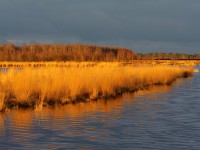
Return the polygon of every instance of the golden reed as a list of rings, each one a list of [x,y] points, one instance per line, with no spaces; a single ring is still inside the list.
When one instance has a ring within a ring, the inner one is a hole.
[[[143,67],[117,66],[113,65],[109,66],[103,65],[102,66],[86,67],[55,67],[12,69],[0,73],[0,110],[11,107],[41,107],[46,104],[60,103],[64,104],[79,101],[83,101],[96,99],[104,97],[113,97],[120,94],[124,92],[132,91],[136,91],[142,89],[151,85],[160,84],[169,84],[178,78],[182,77],[186,77],[192,74],[192,69],[188,69],[179,67],[159,66],[151,67]]]
[[[35,68],[40,67],[84,67],[105,66],[112,66],[112,67],[116,66],[120,67],[121,66],[155,66],[159,65],[166,66],[172,65],[173,66],[194,66],[198,64],[200,64],[200,60],[133,60],[131,61],[108,62],[98,61],[91,62],[65,61],[67,62],[62,61],[58,61],[42,62],[14,62],[10,61],[6,62],[7,61],[0,62],[0,68],[23,68],[32,67],[30,68],[37,67]]]

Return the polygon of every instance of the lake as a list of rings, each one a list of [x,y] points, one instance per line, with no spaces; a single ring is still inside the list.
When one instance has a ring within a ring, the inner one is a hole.
[[[175,149],[177,150],[200,149],[200,73],[195,73],[193,78],[181,79],[178,80],[170,86],[158,86],[152,87],[148,90],[140,91],[136,93],[129,94],[125,94],[117,99],[101,100],[91,102],[65,105],[66,106],[45,107],[42,111],[24,110],[20,110],[14,109],[0,114],[0,149],[77,149],[90,150],[94,149],[98,150],[105,149],[137,149],[141,150],[148,149],[157,150],[155,149],[170,150]]]

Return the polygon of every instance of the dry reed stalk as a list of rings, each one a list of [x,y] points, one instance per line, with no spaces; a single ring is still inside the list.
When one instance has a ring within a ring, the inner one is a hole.
[[[113,66],[106,67],[106,65],[101,66],[87,67],[66,67],[68,68],[60,67],[32,68],[26,68],[19,70],[11,69],[7,72],[0,72],[0,92],[5,92],[4,95],[5,97],[11,94],[11,98],[15,100],[15,102],[21,104],[25,103],[29,104],[29,103],[40,106],[45,102],[50,103],[59,102],[63,103],[72,102],[79,99],[83,100],[90,99],[96,99],[99,97],[104,97],[115,96],[120,93],[126,91],[135,91],[143,88],[150,85],[159,84],[169,84],[177,78],[186,76],[192,72],[192,70],[188,70],[180,67],[169,67],[165,66],[155,67],[120,67],[115,64],[111,65]],[[3,103],[5,101],[0,101]]]
[[[132,60],[134,61],[124,62],[76,62],[72,61],[66,62],[58,62],[54,61],[48,62],[0,62],[0,68],[17,68],[36,67],[89,67],[93,66],[104,67],[110,67],[129,66],[154,66],[161,65],[165,66],[169,65],[188,66],[195,66],[196,64],[200,64],[200,61],[196,60]]]

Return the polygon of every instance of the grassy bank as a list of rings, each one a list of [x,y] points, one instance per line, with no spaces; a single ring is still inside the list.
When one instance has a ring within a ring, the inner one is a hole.
[[[165,84],[169,84],[178,78],[182,77],[186,77],[192,74],[192,70],[179,67],[160,66],[154,67],[122,67],[113,65],[108,67],[105,65],[101,66],[85,67],[56,67],[34,68],[26,68],[18,70],[14,69],[10,69],[9,71],[0,73],[0,110],[4,110],[5,108],[16,107],[30,107],[41,108],[43,105],[48,104],[60,103],[62,104],[71,103],[79,101],[85,101],[92,100],[104,97],[106,98],[110,97],[114,97],[123,93],[124,92],[131,92],[146,88],[151,85],[159,84],[160,85]]]
[[[131,61],[109,62],[101,62],[103,61],[95,62],[81,62],[69,61],[65,62],[60,61],[58,62],[54,61],[46,62],[5,62],[0,62],[0,68],[29,68],[46,67],[95,67],[93,66],[100,67],[110,67],[116,66],[120,67],[125,66],[155,66],[159,65],[166,66],[170,65],[174,66],[194,66],[198,64],[200,64],[200,60],[133,60]]]

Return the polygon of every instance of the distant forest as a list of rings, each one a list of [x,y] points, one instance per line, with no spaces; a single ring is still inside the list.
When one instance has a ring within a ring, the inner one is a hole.
[[[139,53],[137,54],[137,58],[143,60],[200,60],[200,54],[192,54],[176,53],[165,53],[162,52],[158,53],[149,53],[145,54]]]
[[[135,53],[130,49],[118,47],[99,46],[93,45],[71,44],[37,44],[25,45],[17,46],[11,43],[7,43],[9,44],[0,44],[0,61],[35,61],[119,61],[142,60],[200,60],[200,54],[193,54],[171,53],[149,53],[145,54],[139,53]]]
[[[0,61],[125,61],[130,60],[137,59],[137,54],[136,54],[129,49],[125,48],[115,47],[97,46],[93,45],[69,44],[37,44],[25,45],[17,46],[11,43],[7,44],[4,44],[0,45]]]

